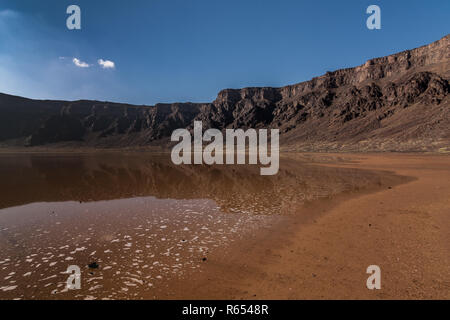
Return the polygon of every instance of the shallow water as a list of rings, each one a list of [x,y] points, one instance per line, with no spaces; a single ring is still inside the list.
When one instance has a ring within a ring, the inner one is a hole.
[[[260,176],[258,166],[174,166],[168,157],[143,154],[35,155],[0,155],[0,298],[7,299],[115,299],[151,297],[153,291],[164,290],[170,280],[189,277],[191,272],[200,272],[210,252],[216,252],[243,238],[247,235],[276,224],[287,217],[295,217],[307,214],[303,206],[341,194],[355,192],[387,184],[392,176],[386,173],[318,166],[307,160],[282,159],[279,175],[273,176]],[[70,265],[80,266],[82,285],[81,290],[67,290],[66,283],[68,276],[65,272]],[[87,267],[92,262],[99,264],[97,269]]]

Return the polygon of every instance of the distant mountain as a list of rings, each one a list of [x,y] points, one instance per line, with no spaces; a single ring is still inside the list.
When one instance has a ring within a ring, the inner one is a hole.
[[[306,82],[279,88],[259,88],[227,89],[220,92],[213,103],[180,103],[143,106],[86,100],[70,102],[66,101],[32,100],[0,93],[0,145],[5,146],[38,146],[50,144],[55,147],[69,146],[109,147],[126,147],[154,145],[168,146],[171,133],[178,128],[193,128],[193,120],[202,120],[204,128],[280,128],[282,147],[288,150],[318,151],[450,151],[450,102],[449,98],[450,62],[450,34],[438,41],[419,48],[368,61],[362,66],[330,72]]]

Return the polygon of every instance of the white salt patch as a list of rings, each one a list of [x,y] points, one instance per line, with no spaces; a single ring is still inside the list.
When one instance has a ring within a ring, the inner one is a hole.
[[[82,248],[77,248],[73,251],[69,253],[74,254],[77,252],[80,252],[86,250],[86,247],[80,247]]]
[[[5,287],[0,287],[1,290],[5,292],[6,291],[11,291],[16,289],[18,287],[16,286],[3,286]]]
[[[101,276],[99,277],[93,277],[88,279],[87,281],[88,283],[96,280],[103,280],[103,277]]]
[[[97,286],[94,286],[88,289],[90,291],[96,290],[101,288],[104,286],[100,285],[95,285]]]

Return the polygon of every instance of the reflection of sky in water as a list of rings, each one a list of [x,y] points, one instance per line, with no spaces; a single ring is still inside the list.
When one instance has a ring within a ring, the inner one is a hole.
[[[103,155],[69,156],[13,155],[0,157],[0,208],[0,244],[0,298],[127,298],[152,297],[153,290],[163,290],[167,279],[187,277],[191,271],[198,272],[211,250],[223,250],[229,243],[264,226],[272,225],[287,215],[302,214],[302,206],[305,202],[382,184],[389,176],[366,171],[314,166],[300,161],[282,160],[279,174],[272,177],[259,176],[259,167],[243,166],[174,166],[167,157]],[[66,270],[69,265],[79,265],[82,270],[82,290],[65,292]],[[99,265],[99,269],[90,269],[86,266],[95,260]]]
[[[226,212],[245,211],[255,214],[276,214],[295,213],[296,205],[346,191],[356,190],[369,184],[374,185],[379,183],[383,177],[376,173],[361,170],[320,167],[297,161],[282,159],[279,175],[273,176],[260,176],[258,166],[174,166],[167,156],[151,157],[140,155],[128,156],[112,155],[101,156],[97,155],[73,156],[48,156],[38,155],[0,156],[0,208],[4,208],[37,202],[80,201],[84,202],[150,196],[162,199],[212,199]]]

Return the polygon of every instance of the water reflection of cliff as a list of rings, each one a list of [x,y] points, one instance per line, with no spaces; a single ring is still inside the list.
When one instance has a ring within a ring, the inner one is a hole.
[[[259,214],[287,214],[295,212],[302,203],[316,199],[332,196],[342,192],[353,191],[372,186],[377,186],[388,183],[396,179],[392,174],[367,171],[316,166],[304,162],[287,159],[282,159],[279,173],[275,176],[259,176],[259,166],[174,166],[167,156],[129,155],[90,155],[53,156],[47,155],[14,155],[0,157],[0,209],[35,202],[80,201],[84,202],[144,196],[153,196],[158,198],[189,199],[201,198],[215,200],[226,212],[243,211]]]

